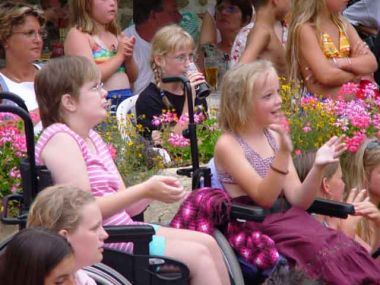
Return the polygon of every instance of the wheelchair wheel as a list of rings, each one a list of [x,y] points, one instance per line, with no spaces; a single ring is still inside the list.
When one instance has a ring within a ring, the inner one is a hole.
[[[220,231],[216,229],[214,232],[214,237],[216,240],[221,250],[230,275],[234,285],[245,285],[244,279],[242,273],[239,262],[234,251],[233,250],[228,241],[225,237]]]
[[[89,266],[82,269],[99,285],[133,285],[128,280],[119,273],[110,267],[104,264],[100,263],[99,263],[92,266]]]

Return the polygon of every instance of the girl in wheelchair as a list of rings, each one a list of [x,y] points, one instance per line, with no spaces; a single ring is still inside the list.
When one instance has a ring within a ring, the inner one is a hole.
[[[172,177],[154,176],[142,183],[126,188],[107,147],[98,134],[91,129],[104,120],[107,114],[105,97],[107,93],[102,87],[100,80],[100,74],[95,64],[83,57],[68,56],[49,61],[38,74],[35,83],[36,94],[40,109],[41,118],[44,130],[36,146],[36,156],[37,164],[44,164],[51,172],[55,183],[64,184],[69,183],[90,192],[95,196],[106,225],[124,225],[136,223],[130,218],[146,208],[151,200],[155,199],[163,202],[170,203],[184,198],[185,192],[178,180]],[[191,284],[230,284],[226,267],[223,260],[221,252],[213,238],[205,234],[184,230],[179,230],[155,225],[156,234],[149,254],[169,256],[184,263],[190,268]],[[111,247],[124,251],[130,252],[134,249],[132,243],[121,243]]]
[[[310,276],[322,278],[327,284],[351,285],[366,284],[380,284],[380,266],[376,264],[365,249],[342,233],[323,226],[305,211],[312,203],[321,184],[322,174],[328,164],[338,161],[338,157],[346,148],[341,139],[333,137],[317,151],[313,166],[303,183],[300,182],[291,159],[292,143],[284,127],[280,123],[282,119],[281,106],[281,98],[278,92],[280,87],[277,73],[269,61],[258,61],[253,63],[239,66],[226,73],[222,86],[219,122],[223,132],[215,147],[215,163],[219,179],[234,202],[258,205],[267,209],[269,214],[262,223],[248,222],[249,226],[254,230],[260,231],[273,239],[279,252],[292,264],[296,264]]]
[[[0,256],[0,284],[25,285],[34,285],[38,284],[45,285],[52,285],[56,284],[69,285],[74,285],[75,260],[73,250],[65,238],[48,230],[41,228],[35,228],[31,229],[25,229],[17,233],[8,244],[3,255]]]

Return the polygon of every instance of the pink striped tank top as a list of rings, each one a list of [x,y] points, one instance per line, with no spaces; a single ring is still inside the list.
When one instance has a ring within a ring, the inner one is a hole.
[[[36,162],[38,165],[42,165],[41,156],[41,152],[49,140],[55,135],[59,133],[65,133],[71,136],[77,143],[80,149],[87,167],[89,181],[93,195],[99,197],[113,194],[120,188],[120,183],[118,171],[112,159],[111,155],[107,146],[100,136],[96,132],[92,130],[89,132],[89,136],[97,151],[97,153],[92,153],[88,148],[85,140],[67,126],[65,124],[55,123],[44,130],[39,139],[36,146]],[[103,225],[121,225],[136,224],[139,222],[134,222],[126,211],[122,211],[108,218],[103,221]],[[132,252],[133,248],[133,243],[118,243],[116,244],[109,244],[108,247],[119,250],[128,252]]]

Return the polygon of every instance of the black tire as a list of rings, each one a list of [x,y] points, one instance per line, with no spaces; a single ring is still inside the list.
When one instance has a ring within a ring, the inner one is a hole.
[[[214,232],[214,237],[222,251],[225,262],[234,285],[245,285],[244,278],[242,274],[241,268],[235,253],[230,245],[228,241],[225,237],[220,231],[216,229]]]

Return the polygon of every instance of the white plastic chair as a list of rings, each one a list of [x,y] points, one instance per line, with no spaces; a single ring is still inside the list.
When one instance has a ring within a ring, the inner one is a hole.
[[[128,129],[132,128],[134,127],[134,123],[132,119],[136,118],[135,117],[135,106],[138,96],[139,95],[135,95],[133,96],[128,98],[121,102],[118,107],[116,111],[116,116],[119,130],[123,138],[129,141],[130,139],[128,135]]]
[[[119,130],[124,140],[130,141],[131,140],[128,134],[128,130],[135,127],[136,119],[135,105],[138,97],[138,94],[128,98],[120,103],[116,111],[116,116]],[[157,148],[153,147],[153,150],[159,154],[163,158],[163,162],[166,164],[172,161],[171,160],[170,156],[166,150],[161,148]]]

